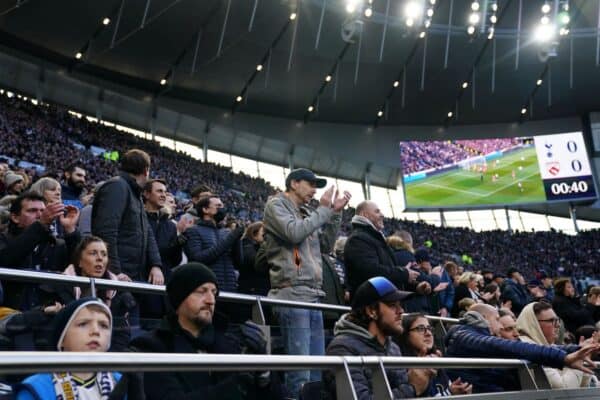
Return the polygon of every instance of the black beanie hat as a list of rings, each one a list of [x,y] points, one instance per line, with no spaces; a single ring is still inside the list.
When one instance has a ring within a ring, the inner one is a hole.
[[[67,304],[65,307],[58,312],[52,321],[51,326],[51,333],[50,344],[53,350],[55,347],[57,350],[62,351],[62,344],[64,340],[64,337],[69,326],[80,310],[90,305],[94,305],[103,309],[109,318],[110,325],[112,331],[112,315],[110,309],[102,302],[98,299],[93,297],[85,297]]]
[[[175,312],[180,304],[198,287],[208,282],[214,283],[218,287],[217,279],[213,271],[203,264],[195,262],[185,264],[181,265],[172,271],[169,281],[167,282],[166,289],[169,301]]]

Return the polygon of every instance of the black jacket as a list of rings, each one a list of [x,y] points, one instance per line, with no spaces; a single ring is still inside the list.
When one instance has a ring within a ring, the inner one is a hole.
[[[164,372],[145,372],[144,377],[144,385],[147,400],[184,400],[201,399],[205,400],[246,399],[278,399],[284,397],[281,385],[273,379],[270,385],[260,389],[255,385],[247,381],[248,374],[238,374],[231,372],[193,371],[166,371]],[[135,338],[130,345],[133,350],[143,352],[171,353],[241,354],[241,345],[237,337],[222,318],[215,318],[214,324],[204,328],[199,337],[194,337],[179,326],[176,316],[171,314],[162,321],[160,326],[151,332]],[[248,391],[246,396],[241,396],[238,390],[241,382]]]
[[[260,244],[252,239],[248,238],[244,238],[242,241],[242,250],[240,260],[238,265],[238,269],[240,273],[238,281],[239,285],[239,292],[241,293],[265,296],[267,295],[270,288],[270,280],[268,271],[260,272],[255,269],[255,261],[257,252],[259,248]]]
[[[185,236],[178,236],[176,225],[170,220],[168,215],[161,212],[151,212],[147,211],[146,213],[149,224],[153,232],[158,248],[165,273],[165,279],[169,276],[170,270],[180,264],[182,259],[183,244],[185,243]]]
[[[187,239],[184,249],[189,261],[195,261],[203,263],[212,269],[217,278],[219,290],[233,292],[237,291],[237,278],[233,262],[234,257],[238,259],[241,251],[241,243],[240,238],[243,233],[243,228],[241,227],[231,231],[226,228],[220,228],[208,221],[200,220],[196,225],[186,230],[184,234]]]
[[[141,197],[141,189],[133,177],[125,172],[105,182],[95,196],[92,212],[92,233],[107,242],[109,255],[109,270],[115,274],[124,273],[134,280],[147,280],[150,268],[154,266],[162,266],[159,251],[151,228],[148,222]]]
[[[369,225],[365,225],[352,222],[352,232],[349,237],[344,248],[344,258],[346,269],[348,287],[352,295],[359,285],[371,278],[377,276],[383,276],[387,278],[396,285],[399,289],[403,289],[408,283],[408,272],[400,266],[396,266],[393,251],[387,244],[383,235]]]
[[[552,303],[552,306],[555,312],[564,322],[566,330],[573,333],[581,326],[586,325],[594,325],[595,323],[593,316],[588,309],[582,306],[578,298],[572,298],[557,294],[556,294]]]
[[[72,252],[80,238],[78,231],[65,236],[64,240],[54,237],[48,228],[38,222],[35,222],[24,230],[11,226],[6,234],[0,234],[0,265],[7,268],[40,270],[49,271],[61,271],[68,265]],[[15,281],[4,281],[4,306],[16,309],[27,310],[39,304],[40,300],[36,285],[30,285]]]

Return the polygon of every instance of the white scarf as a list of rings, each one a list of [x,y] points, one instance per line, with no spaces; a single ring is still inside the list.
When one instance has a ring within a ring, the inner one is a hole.
[[[52,379],[57,400],[93,400],[87,398],[90,396],[80,395],[78,385],[73,382],[71,373],[56,373],[52,374]],[[96,385],[99,390],[100,396],[97,400],[107,400],[110,394],[114,390],[115,382],[112,373],[106,372],[98,372],[96,376]]]

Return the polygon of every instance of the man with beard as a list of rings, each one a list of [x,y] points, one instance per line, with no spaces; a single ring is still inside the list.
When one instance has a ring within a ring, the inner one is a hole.
[[[399,336],[402,332],[403,301],[410,297],[413,293],[399,291],[394,284],[384,277],[379,276],[371,278],[359,286],[354,294],[351,312],[342,316],[334,328],[335,337],[327,348],[327,355],[344,356],[402,356],[399,347],[392,341],[392,337]],[[394,399],[409,398],[421,396],[428,386],[430,378],[434,375],[434,370],[428,369],[386,369],[386,374]],[[358,400],[371,399],[373,395],[372,382],[373,377],[372,370],[365,368],[351,368],[350,371]],[[325,383],[329,392],[335,397],[335,376],[328,371],[325,375]]]
[[[215,274],[220,288],[225,291],[232,292],[237,291],[237,277],[233,261],[233,256],[239,256],[241,249],[241,243],[240,239],[244,231],[244,227],[240,226],[232,230],[222,227],[221,223],[224,219],[226,214],[223,203],[219,197],[213,195],[201,198],[195,206],[199,219],[196,225],[189,228],[184,233],[187,240],[184,246],[184,250],[188,260],[202,263],[208,266]]]
[[[71,164],[64,170],[64,184],[61,185],[63,203],[69,205],[73,205],[80,209],[84,206],[83,205],[80,199],[84,192],[86,180],[86,170],[81,166],[77,164]]]
[[[246,354],[266,354],[266,340],[259,327],[249,321],[237,326],[228,325],[227,320],[214,310],[219,289],[216,276],[208,267],[199,263],[188,263],[174,269],[166,286],[167,298],[173,310],[163,320],[158,328],[133,340],[131,346],[133,350],[143,352],[169,353]],[[190,371],[173,370],[162,372],[144,372],[144,389],[147,400],[184,399],[280,399],[284,397],[282,385],[278,383],[276,374],[264,373],[240,372]]]

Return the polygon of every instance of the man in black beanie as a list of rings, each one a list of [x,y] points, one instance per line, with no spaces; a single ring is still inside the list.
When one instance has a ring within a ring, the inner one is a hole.
[[[166,287],[168,301],[172,309],[159,327],[147,334],[135,338],[131,344],[133,350],[143,352],[178,353],[255,354],[265,354],[267,345],[264,335],[258,326],[249,321],[239,326],[230,326],[223,315],[215,314],[215,307],[218,290],[216,275],[209,268],[200,263],[188,263],[173,269]],[[158,399],[277,399],[284,398],[283,387],[277,381],[275,374],[267,374],[197,371],[144,372],[144,385],[147,400]]]

